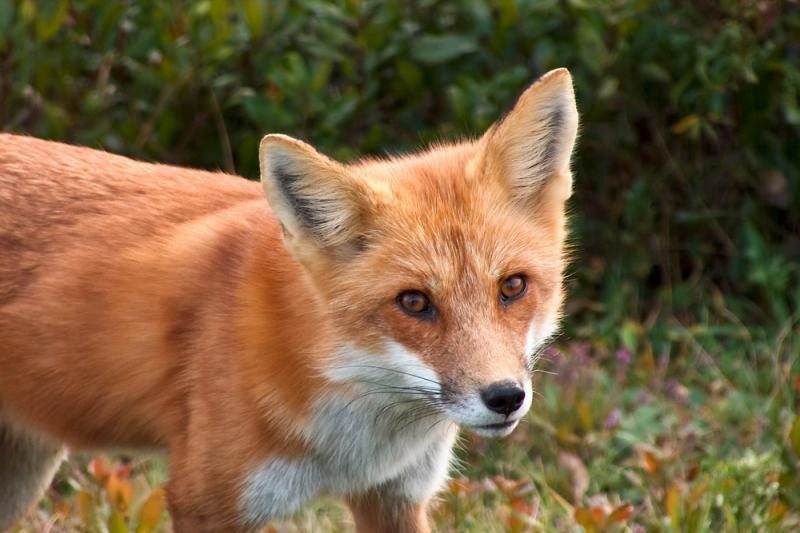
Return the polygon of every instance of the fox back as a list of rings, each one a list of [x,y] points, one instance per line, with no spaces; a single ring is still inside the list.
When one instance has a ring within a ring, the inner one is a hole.
[[[427,531],[426,506],[445,478],[458,426],[495,438],[509,434],[532,405],[531,374],[538,348],[557,330],[565,262],[566,204],[573,188],[569,162],[578,128],[570,75],[563,69],[548,73],[522,94],[513,109],[477,140],[439,145],[412,155],[342,164],[322,155],[304,142],[282,135],[267,135],[260,145],[261,185],[233,176],[137,162],[98,151],[23,137],[0,135],[0,531],[13,524],[44,488],[64,449],[117,448],[164,449],[170,457],[169,505],[176,531],[251,530],[323,493],[345,496],[361,530]]]

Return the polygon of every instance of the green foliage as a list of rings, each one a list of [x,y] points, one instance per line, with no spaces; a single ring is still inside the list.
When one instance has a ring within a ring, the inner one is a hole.
[[[357,1],[219,0],[183,1],[20,0],[0,3],[0,129],[95,146],[141,158],[257,175],[257,142],[265,132],[282,132],[297,136],[342,159],[399,152],[426,143],[480,133],[506,110],[526,84],[553,67],[566,66],[573,72],[582,119],[573,203],[575,259],[569,292],[567,335],[573,339],[549,365],[558,377],[544,376],[529,424],[504,443],[470,442],[462,457],[469,466],[445,494],[434,515],[443,531],[560,530],[581,527],[588,531],[792,530],[799,527],[800,483],[800,137],[800,10],[794,1],[561,0]],[[337,530],[344,514],[323,502],[295,517],[294,526]],[[102,483],[78,484],[97,501],[100,523],[123,527]],[[126,528],[137,527],[137,513],[121,513]],[[73,522],[75,509],[54,510]]]
[[[582,137],[576,161],[577,180],[575,237],[580,249],[577,277],[588,298],[606,307],[595,319],[614,329],[623,313],[646,314],[655,304],[667,312],[693,310],[706,296],[695,288],[697,278],[737,296],[732,304],[745,319],[788,320],[799,307],[800,172],[796,154],[800,152],[800,11],[780,2],[676,2],[667,0],[569,1],[395,1],[297,2],[256,0],[205,0],[196,2],[65,0],[23,0],[0,5],[0,123],[3,129],[70,141],[156,160],[257,174],[256,144],[264,132],[284,132],[307,139],[325,151],[347,160],[360,154],[391,153],[443,138],[479,134],[508,107],[518,92],[536,76],[556,66],[568,66],[574,73],[583,120]]]

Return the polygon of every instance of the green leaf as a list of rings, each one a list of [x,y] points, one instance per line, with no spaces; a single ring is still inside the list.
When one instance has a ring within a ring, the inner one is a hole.
[[[37,11],[36,4],[34,0],[23,0],[20,5],[20,16],[23,21],[28,22],[32,21],[36,17]]]
[[[602,25],[594,24],[588,20],[584,20],[579,26],[576,35],[578,52],[583,59],[586,66],[595,73],[600,73],[610,61],[610,56],[604,41],[602,30]]]
[[[412,62],[401,58],[396,61],[395,67],[399,78],[406,86],[410,90],[416,91],[422,82],[423,80],[423,74],[421,69]]]
[[[437,64],[446,62],[475,51],[478,47],[477,41],[474,37],[466,35],[450,34],[442,34],[438,35],[424,35],[413,42],[411,49],[411,55],[413,59],[420,62],[430,64]]]
[[[641,330],[641,326],[637,323],[628,319],[623,325],[620,332],[620,335],[623,345],[627,348],[634,351],[637,349],[639,337]]]
[[[45,3],[40,6],[45,8],[37,13],[36,23],[35,24],[37,37],[42,41],[46,42],[53,38],[60,29],[65,21],[68,14],[69,4],[69,0],[58,0]]]
[[[797,457],[800,458],[800,415],[796,415],[793,422],[789,435],[789,441],[792,449]]]
[[[264,34],[266,18],[265,6],[264,2],[257,0],[243,0],[243,12],[245,21],[252,36],[256,38],[260,37]]]
[[[5,39],[5,34],[10,28],[15,18],[16,6],[16,2],[0,2],[0,43]]]
[[[125,519],[123,515],[117,511],[112,511],[109,517],[108,522],[108,533],[128,533],[129,529],[126,523]]]

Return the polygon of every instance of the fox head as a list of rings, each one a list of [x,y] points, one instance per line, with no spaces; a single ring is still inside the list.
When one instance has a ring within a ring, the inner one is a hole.
[[[260,145],[261,176],[265,194],[283,229],[286,248],[306,270],[327,310],[338,337],[336,353],[324,365],[332,380],[370,383],[418,396],[453,421],[482,435],[501,436],[510,433],[531,405],[531,372],[538,347],[556,330],[561,305],[566,217],[565,206],[572,189],[570,159],[577,133],[578,118],[570,74],[565,68],[546,73],[521,95],[511,111],[476,141],[439,146],[418,154],[384,160],[366,160],[347,165],[333,161],[302,142],[283,135],[266,135]]]

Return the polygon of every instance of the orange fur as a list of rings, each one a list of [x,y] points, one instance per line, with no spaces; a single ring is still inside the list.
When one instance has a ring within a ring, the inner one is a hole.
[[[501,379],[528,379],[524,351],[531,320],[553,325],[561,303],[566,201],[572,188],[568,165],[577,123],[547,115],[548,105],[573,105],[569,75],[561,69],[541,79],[522,96],[511,114],[477,141],[436,147],[419,155],[345,165],[331,161],[298,140],[268,135],[262,144],[263,193],[259,185],[233,176],[137,162],[107,153],[24,137],[0,134],[0,422],[25,428],[73,448],[119,447],[169,449],[171,472],[169,499],[176,531],[246,530],[254,525],[242,523],[242,494],[251,473],[270,458],[301,461],[314,453],[314,440],[308,434],[323,399],[353,396],[353,384],[331,380],[328,373],[344,346],[377,353],[389,338],[437,373],[448,390],[480,390]],[[426,531],[425,501],[404,502],[384,491],[348,495],[361,529]],[[437,320],[427,322],[399,311],[395,295],[410,289],[426,291],[437,307]],[[506,276],[522,272],[528,277],[528,294],[507,307],[497,305],[497,286]],[[531,175],[524,176],[524,145],[531,133],[544,154]]]

